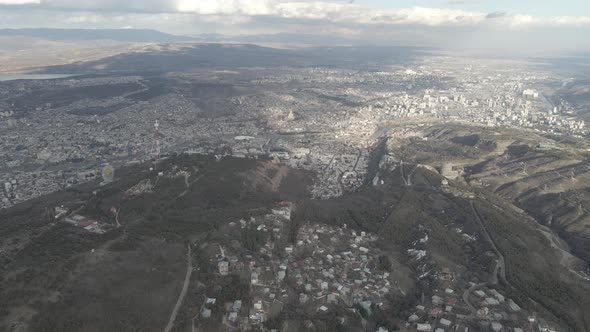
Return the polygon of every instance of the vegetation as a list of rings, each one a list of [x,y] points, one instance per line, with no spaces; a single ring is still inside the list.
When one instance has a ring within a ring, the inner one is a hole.
[[[261,246],[263,246],[266,242],[266,234],[262,231],[258,231],[255,224],[250,224],[242,230],[241,242],[242,246],[252,252],[258,252]]]
[[[506,276],[509,284],[505,286],[511,296],[521,303],[532,304],[525,299],[530,298],[543,306],[533,305],[537,310],[543,311],[545,307],[556,320],[576,331],[588,330],[590,323],[588,307],[590,300],[587,289],[583,285],[560,272],[563,268],[559,265],[559,257],[546,250],[550,245],[547,239],[537,232],[533,232],[531,226],[507,212],[498,210],[487,205],[478,204],[477,207],[481,212],[492,237],[506,260]]]

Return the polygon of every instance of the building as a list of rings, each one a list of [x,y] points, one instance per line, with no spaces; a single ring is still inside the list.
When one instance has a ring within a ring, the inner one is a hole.
[[[498,332],[502,330],[503,326],[498,322],[492,322],[491,325],[491,329],[496,332]]]
[[[232,310],[235,312],[239,312],[241,309],[242,305],[242,301],[241,300],[238,300],[234,301],[234,302],[232,306]]]
[[[218,263],[219,273],[223,276],[224,276],[228,275],[229,271],[229,262],[225,261],[222,261]]]
[[[481,298],[484,298],[486,294],[482,290],[478,290],[474,292],[475,295]]]
[[[449,327],[452,325],[452,322],[444,318],[441,318],[439,322],[440,322],[441,325],[448,328]]]
[[[417,330],[420,331],[427,332],[431,332],[432,330],[432,326],[429,324],[417,324]]]
[[[497,299],[489,297],[484,300],[485,304],[489,306],[496,306],[500,304],[500,303]]]
[[[511,299],[508,301],[508,305],[511,311],[516,312],[518,312],[522,309]]]
[[[251,141],[255,139],[255,137],[249,136],[237,136],[233,138],[235,139],[233,140],[240,142],[247,142]]]
[[[71,224],[74,225],[79,225],[81,221],[83,221],[85,218],[82,216],[78,215],[74,215],[66,218],[65,219],[66,222]]]

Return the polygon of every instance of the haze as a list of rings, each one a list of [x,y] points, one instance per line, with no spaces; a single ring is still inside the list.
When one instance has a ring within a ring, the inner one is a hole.
[[[286,34],[303,36],[299,39],[317,44],[334,44],[333,38],[338,37],[339,44],[354,45],[397,45],[428,46],[464,52],[482,50],[496,54],[568,54],[589,51],[590,45],[586,37],[590,30],[590,10],[585,2],[576,0],[560,1],[558,7],[554,1],[455,1],[394,1],[372,0],[346,1],[264,0],[154,0],[142,1],[82,0],[0,0],[0,28],[31,28],[38,27],[61,28],[131,28],[154,29],[169,33],[194,36],[207,35],[241,36]]]

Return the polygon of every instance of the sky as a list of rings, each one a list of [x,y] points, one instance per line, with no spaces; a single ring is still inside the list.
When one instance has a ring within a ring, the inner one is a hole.
[[[569,0],[565,1],[547,0],[471,0],[448,1],[444,0],[440,1],[432,0],[362,0],[357,2],[362,3],[374,8],[390,8],[411,7],[418,6],[423,7],[454,8],[461,9],[470,11],[489,12],[501,11],[516,14],[526,14],[540,16],[568,16],[585,15],[590,17],[590,5],[587,0]]]
[[[337,37],[352,44],[399,45],[437,47],[460,51],[471,49],[536,53],[569,52],[590,52],[590,5],[587,0],[341,0],[0,0],[0,28],[52,27],[57,28],[149,28],[175,34],[189,35],[210,34],[239,35],[274,34],[280,33]]]

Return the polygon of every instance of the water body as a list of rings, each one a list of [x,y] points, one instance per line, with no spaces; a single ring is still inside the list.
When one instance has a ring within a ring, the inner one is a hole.
[[[71,77],[76,75],[60,74],[0,74],[0,81],[21,80],[38,80],[55,79]]]

